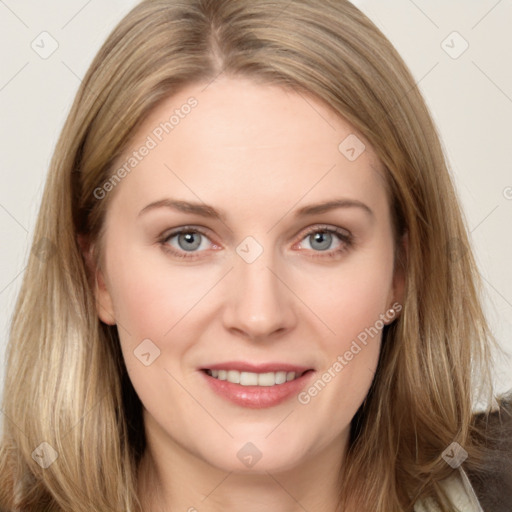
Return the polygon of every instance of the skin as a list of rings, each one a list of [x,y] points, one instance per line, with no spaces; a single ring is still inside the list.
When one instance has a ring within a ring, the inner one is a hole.
[[[132,383],[144,406],[144,423],[149,447],[141,466],[140,492],[147,510],[212,511],[334,511],[337,498],[337,475],[343,463],[351,420],[368,392],[378,361],[381,337],[379,333],[305,406],[294,397],[279,405],[262,409],[242,408],[217,395],[205,383],[199,368],[231,360],[256,362],[283,361],[316,369],[311,384],[350,348],[352,341],[403,297],[403,275],[394,271],[394,245],[389,204],[383,181],[383,169],[368,143],[364,152],[351,162],[337,148],[355,130],[314,98],[244,79],[221,78],[209,85],[191,85],[159,106],[140,127],[127,154],[140,147],[155,128],[193,95],[199,104],[112,190],[107,214],[101,267],[96,268],[98,314],[104,323],[117,324],[124,358]],[[146,205],[165,198],[205,203],[224,213],[223,221],[163,207],[138,215]],[[159,238],[182,226],[202,227],[206,234],[195,253],[180,249],[177,236],[161,244]],[[372,210],[372,216],[359,207],[340,208],[296,219],[298,208],[337,198],[359,200]],[[306,231],[308,227],[326,228],[350,231],[354,244],[348,245],[334,234],[329,249],[322,251]],[[263,254],[249,264],[235,250],[248,235],[263,247]],[[133,353],[146,338],[159,348],[161,354],[147,367]],[[263,456],[252,468],[246,467],[236,455],[250,441]],[[166,246],[193,258],[181,258],[163,250]],[[332,259],[325,255],[342,248]]]

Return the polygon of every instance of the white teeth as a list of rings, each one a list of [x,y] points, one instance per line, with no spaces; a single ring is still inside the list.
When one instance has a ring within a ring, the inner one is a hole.
[[[227,380],[232,383],[236,383],[236,384],[240,383],[240,379],[241,377],[240,372],[233,370],[229,370],[227,373]]]
[[[280,372],[276,372],[275,377],[275,384],[282,384],[286,382],[286,378],[287,372],[283,371],[278,371]]]
[[[284,371],[261,373],[245,372],[241,372],[234,370],[208,370],[207,373],[211,376],[220,380],[225,380],[232,383],[247,386],[257,386],[268,387],[283,384],[301,376],[302,374],[299,375],[294,372],[288,372]]]
[[[276,377],[275,373],[271,372],[266,373],[258,374],[257,383],[260,386],[272,386],[276,384]]]
[[[239,383],[244,386],[251,386],[258,385],[258,374],[254,373],[244,372],[240,372],[240,374]]]

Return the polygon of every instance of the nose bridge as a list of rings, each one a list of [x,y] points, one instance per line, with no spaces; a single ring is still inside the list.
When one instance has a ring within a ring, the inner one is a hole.
[[[229,295],[227,320],[228,326],[244,332],[247,336],[254,337],[268,336],[274,332],[290,328],[295,320],[290,294],[278,277],[280,265],[278,264],[275,252],[272,247],[265,248],[252,237],[247,237],[236,249],[237,254],[235,261]]]

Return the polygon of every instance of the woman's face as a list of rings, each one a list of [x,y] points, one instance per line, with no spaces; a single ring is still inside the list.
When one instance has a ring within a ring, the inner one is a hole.
[[[394,274],[394,246],[390,213],[381,166],[367,143],[365,148],[350,126],[314,99],[271,86],[258,85],[246,79],[220,79],[205,88],[205,84],[188,87],[158,107],[139,129],[128,151],[116,165],[118,180],[102,187],[96,195],[113,194],[107,211],[103,266],[98,275],[98,313],[105,323],[117,323],[123,355],[133,385],[142,402],[149,445],[170,455],[180,453],[225,470],[276,471],[290,469],[326,453],[341,461],[351,420],[367,394],[378,362],[382,326],[395,318],[388,310],[401,299],[402,277]]]

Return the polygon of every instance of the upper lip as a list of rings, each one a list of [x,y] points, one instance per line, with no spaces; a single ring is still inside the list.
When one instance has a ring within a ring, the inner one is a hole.
[[[230,361],[221,363],[214,364],[201,368],[203,370],[234,370],[242,372],[261,373],[284,371],[299,373],[303,373],[309,370],[313,370],[313,368],[285,363],[273,362],[256,364],[252,363],[237,361]]]

